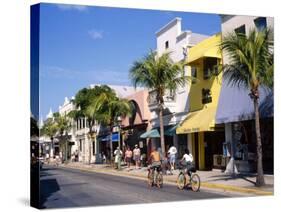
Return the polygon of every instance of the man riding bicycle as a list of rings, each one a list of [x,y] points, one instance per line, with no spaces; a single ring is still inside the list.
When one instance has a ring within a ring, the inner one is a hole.
[[[149,161],[151,161],[151,166],[150,168],[152,169],[156,167],[158,168],[159,167],[160,169],[161,165],[161,161],[160,158],[161,160],[160,153],[158,151],[157,152],[155,147],[152,147],[152,152],[150,154]]]
[[[184,153],[185,151],[185,153],[180,161],[182,165],[184,165],[186,169],[186,171],[190,178],[191,174],[191,173],[194,168],[193,163],[192,165],[193,160],[193,156],[192,155],[189,151],[188,149],[185,149]]]

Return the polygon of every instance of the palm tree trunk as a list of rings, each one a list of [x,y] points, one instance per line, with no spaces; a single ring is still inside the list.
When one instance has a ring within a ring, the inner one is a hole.
[[[256,136],[257,158],[257,171],[256,186],[261,186],[265,185],[265,182],[263,172],[262,155],[262,148],[261,137],[260,128],[259,113],[258,102],[258,98],[256,97],[254,97],[253,101],[254,101],[255,119]]]
[[[162,103],[159,108],[159,118],[160,130],[160,134],[161,148],[163,156],[165,156],[165,146],[164,135],[164,131],[163,116],[163,108]]]

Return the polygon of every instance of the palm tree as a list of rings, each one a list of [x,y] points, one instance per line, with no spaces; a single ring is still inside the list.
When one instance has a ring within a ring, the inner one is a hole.
[[[252,100],[254,105],[255,117],[256,140],[257,158],[257,172],[256,185],[259,186],[265,185],[263,173],[262,156],[262,147],[259,117],[259,90],[260,86],[266,86],[273,89],[273,43],[272,34],[270,29],[266,29],[261,31],[250,30],[249,35],[235,33],[231,33],[224,37],[220,46],[225,52],[229,58],[229,64],[224,65],[223,69],[224,71],[224,76],[232,86],[242,87],[250,91],[249,95]]]
[[[68,158],[68,131],[70,130],[71,126],[70,121],[67,115],[61,115],[61,114],[57,112],[53,114],[54,120],[55,126],[56,124],[56,130],[58,134],[59,132],[61,143],[62,141],[65,148],[65,160],[69,159]],[[65,135],[65,139],[64,137]]]
[[[43,135],[44,135],[48,136],[51,140],[51,157],[55,156],[54,155],[54,137],[57,132],[57,126],[54,121],[53,119],[48,119],[44,124],[40,130],[40,134]]]
[[[112,132],[114,124],[118,123],[118,118],[121,117],[129,116],[130,117],[132,113],[132,109],[131,104],[127,99],[124,99],[118,98],[113,90],[110,91],[104,92],[103,92],[99,95],[95,102],[95,105],[98,105],[98,111],[96,115],[96,119],[100,121],[103,124],[109,126],[110,130],[110,138],[112,138]],[[112,141],[110,143],[111,155],[111,159],[113,155]],[[120,142],[119,144],[119,148],[120,146]]]
[[[93,130],[93,126],[100,124],[108,125],[110,128],[110,132],[112,132],[112,128],[115,120],[116,120],[117,116],[123,116],[130,115],[131,108],[129,103],[127,100],[119,99],[111,88],[106,85],[102,85],[100,86],[96,86],[93,88],[84,88],[77,93],[74,100],[74,103],[78,109],[70,113],[70,117],[71,116],[75,118],[82,117],[86,117],[89,124],[89,137],[92,138],[94,133]],[[112,145],[111,147],[111,155],[112,153]]]
[[[160,127],[160,134],[162,154],[165,154],[164,129],[163,120],[164,99],[165,91],[169,90],[172,94],[176,91],[178,87],[183,86],[192,78],[190,77],[184,76],[184,70],[185,62],[173,62],[170,57],[170,52],[165,53],[160,56],[155,52],[151,52],[142,59],[134,62],[134,63],[130,70],[130,77],[135,87],[138,86],[143,86],[151,90],[156,92],[156,99],[158,106],[159,119]]]

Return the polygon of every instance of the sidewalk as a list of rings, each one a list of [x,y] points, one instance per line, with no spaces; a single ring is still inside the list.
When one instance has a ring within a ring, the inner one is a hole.
[[[219,170],[215,170],[211,171],[198,171],[195,173],[199,174],[201,181],[201,189],[210,189],[222,192],[230,192],[239,193],[245,195],[273,195],[274,188],[274,175],[265,175],[266,186],[260,188],[255,186],[256,177],[252,174],[237,175],[236,177],[232,177],[232,176],[224,173]],[[71,163],[59,165],[65,167],[77,169],[85,171],[89,171],[102,173],[120,176],[135,178],[146,180],[147,178],[147,166],[140,169],[135,170],[133,165],[130,170],[126,167],[124,165],[120,171],[115,169],[107,164],[94,164],[88,165],[77,162]],[[164,175],[164,183],[169,184],[176,185],[177,176],[179,172],[178,170],[174,170],[172,175]]]

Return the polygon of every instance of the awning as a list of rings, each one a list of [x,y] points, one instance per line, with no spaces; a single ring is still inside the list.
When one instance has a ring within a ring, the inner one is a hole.
[[[112,136],[112,142],[118,142],[119,140],[119,133],[113,133]]]
[[[188,63],[191,63],[199,59],[204,57],[208,57],[221,58],[221,52],[219,51],[219,47],[218,47],[221,41],[221,34],[217,34],[213,36],[204,40],[193,47],[189,50],[188,61]]]
[[[177,127],[176,132],[178,134],[184,134],[196,132],[207,131],[214,131],[215,126],[215,122],[216,108],[214,107],[208,107],[210,108],[205,108],[201,110],[193,112],[188,113],[188,114],[185,120]]]
[[[179,125],[174,125],[170,126],[168,127],[170,128],[164,129],[164,135],[168,136],[172,136],[176,134],[176,130],[178,126]]]
[[[160,135],[157,129],[153,129],[151,130],[146,132],[140,135],[140,138],[145,138],[143,139],[148,138],[160,138]]]
[[[252,120],[255,118],[254,107],[252,99],[249,96],[249,90],[243,88],[239,88],[236,86],[229,85],[227,80],[223,79],[221,91],[218,104],[216,116],[216,124],[220,124],[234,122]],[[274,97],[272,91],[263,87],[259,87],[259,106],[260,118],[268,118],[274,116]]]

